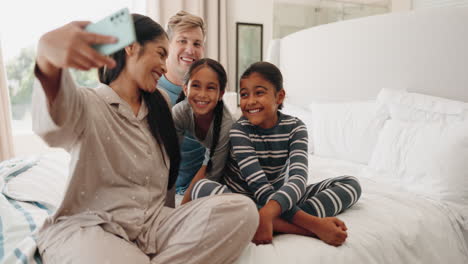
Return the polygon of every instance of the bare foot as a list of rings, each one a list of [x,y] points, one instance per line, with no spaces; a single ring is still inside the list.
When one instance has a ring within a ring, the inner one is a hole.
[[[289,222],[283,219],[278,217],[279,218],[274,219],[273,224],[274,231],[278,233],[291,234],[295,234],[304,236],[317,237],[315,234],[308,230],[296,225]]]
[[[313,233],[317,235],[317,237],[326,243],[331,245],[338,246],[342,245],[345,241],[347,237],[347,233],[342,226],[339,219],[335,217],[328,217],[326,218],[318,218],[318,220],[311,223],[306,224],[306,229]]]
[[[259,225],[252,241],[254,243],[257,245],[262,244],[269,244],[272,242],[273,238],[273,223],[271,218],[263,216],[260,212],[260,218]]]
[[[316,235],[320,239],[326,243],[331,245],[338,246],[344,243],[347,237],[347,227],[342,221],[335,217],[318,218],[318,217],[308,214],[303,211],[298,211],[293,218],[293,223],[303,228]]]

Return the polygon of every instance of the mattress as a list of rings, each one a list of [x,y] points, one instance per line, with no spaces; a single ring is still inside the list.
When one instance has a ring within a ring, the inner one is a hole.
[[[463,237],[463,227],[456,209],[429,199],[412,194],[384,179],[363,173],[365,166],[343,161],[327,159],[309,155],[309,183],[315,182],[326,178],[344,175],[358,175],[363,191],[361,198],[353,207],[338,216],[348,226],[348,239],[341,247],[330,246],[315,238],[288,234],[276,235],[272,244],[256,246],[252,243],[246,248],[236,264],[270,263],[351,263],[468,263],[468,255],[467,244]],[[54,153],[48,155],[0,163],[0,186],[2,190],[0,197],[0,263],[41,263],[36,247],[34,233],[42,224],[45,218],[50,215],[59,203],[64,191],[67,180],[69,157],[64,153]]]
[[[236,264],[273,263],[319,263],[323,264],[354,263],[457,263],[468,263],[468,252],[456,211],[443,204],[412,194],[393,184],[391,180],[376,180],[365,172],[366,166],[336,160],[326,159],[309,155],[309,183],[315,182],[326,178],[343,175],[357,175],[362,185],[362,195],[360,199],[352,208],[337,216],[346,223],[348,230],[348,237],[345,243],[339,247],[330,246],[315,238],[285,234],[275,236],[271,245],[258,245],[250,244],[239,259]]]

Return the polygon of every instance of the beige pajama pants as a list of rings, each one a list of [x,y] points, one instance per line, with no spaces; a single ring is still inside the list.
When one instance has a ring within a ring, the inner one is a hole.
[[[150,226],[150,233],[156,237],[157,255],[149,256],[139,249],[137,245],[105,231],[100,226],[80,227],[66,235],[68,239],[47,247],[42,256],[45,264],[59,263],[63,264],[67,263],[100,264],[138,264],[142,263],[153,264],[173,264],[182,263],[187,264],[194,263],[213,264],[220,263],[224,264],[234,262],[252,239],[258,225],[258,214],[256,206],[249,198],[239,195],[227,194],[196,200],[175,209],[164,208],[163,213],[167,214],[158,226]]]

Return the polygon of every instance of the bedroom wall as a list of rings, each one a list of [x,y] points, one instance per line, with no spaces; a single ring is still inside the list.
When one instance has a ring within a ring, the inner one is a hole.
[[[391,3],[391,12],[407,11],[411,10],[412,6],[412,0],[392,0]]]
[[[317,1],[313,0],[301,2],[280,1],[276,0],[274,7],[273,34],[273,39],[279,39],[303,29],[309,28],[315,26],[332,23],[340,21],[386,13],[390,12],[389,1],[375,1],[371,3],[364,1],[347,0],[337,1],[333,0]]]
[[[269,46],[269,42],[272,38],[273,30],[273,0],[257,0],[253,1],[249,0],[236,0],[227,2],[228,7],[227,21],[228,19],[228,56],[229,60],[228,65],[228,87],[230,91],[235,91],[236,55],[236,22],[254,23],[263,24],[263,57],[265,60],[267,51]]]
[[[468,0],[392,0],[391,8],[392,12],[404,11],[431,8],[446,7],[450,6],[455,7],[464,7],[468,6]]]

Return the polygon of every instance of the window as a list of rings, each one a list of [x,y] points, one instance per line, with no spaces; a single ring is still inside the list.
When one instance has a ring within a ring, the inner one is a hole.
[[[34,77],[33,72],[37,42],[40,36],[44,33],[74,20],[83,20],[96,21],[123,7],[128,7],[132,12],[145,13],[146,0],[86,0],[74,1],[52,0],[2,0],[0,8],[0,30],[2,37],[2,49],[6,68],[12,113],[12,119],[13,135],[32,133],[31,128],[31,102],[33,82]],[[98,84],[97,71],[93,70],[87,72],[72,70],[72,75],[77,83],[84,86],[93,87]]]

